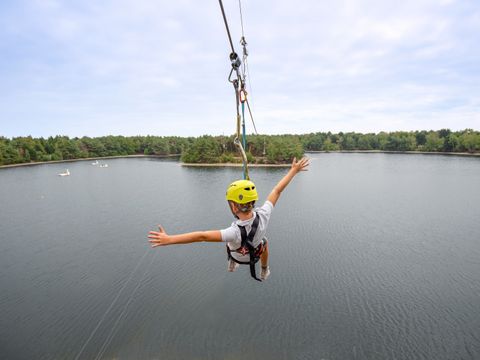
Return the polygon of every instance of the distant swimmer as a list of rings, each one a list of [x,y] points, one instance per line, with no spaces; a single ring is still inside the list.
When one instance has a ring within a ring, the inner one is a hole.
[[[237,220],[229,227],[221,230],[199,231],[174,235],[168,235],[162,226],[158,225],[160,231],[150,231],[148,237],[152,247],[199,242],[226,242],[228,259],[228,271],[232,272],[236,270],[240,264],[249,265],[251,276],[258,281],[266,280],[270,274],[270,269],[268,263],[268,244],[265,236],[271,214],[282,192],[290,182],[299,172],[308,170],[309,159],[303,158],[298,161],[294,157],[290,170],[278,183],[272,190],[264,204],[260,208],[255,208],[255,202],[259,199],[255,184],[249,180],[238,180],[230,184],[226,192],[226,199],[232,213]],[[255,265],[259,259],[261,263],[261,272],[259,279],[256,275]]]

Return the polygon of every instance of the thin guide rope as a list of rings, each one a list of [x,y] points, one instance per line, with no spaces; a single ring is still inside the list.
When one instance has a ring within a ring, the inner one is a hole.
[[[243,16],[242,11],[241,0],[239,0],[239,5],[240,15],[241,25],[242,33],[242,37],[244,37],[244,33]]]
[[[113,307],[119,298],[121,294],[126,287],[127,284],[131,279],[138,268],[149,251],[151,249],[148,249],[143,255],[140,260],[137,264],[134,269],[130,274],[128,278],[125,282],[120,290],[110,305],[97,324],[75,358],[75,360],[78,360],[83,351],[105,319],[107,315]]]
[[[121,313],[120,313],[110,331],[105,341],[100,349],[99,353],[95,359],[96,360],[101,358],[107,349],[109,345],[113,339],[116,333],[120,320],[126,313],[128,307],[133,299],[134,296],[141,284],[143,280],[149,271],[152,264],[158,252],[156,252],[152,257],[149,264],[147,266],[146,270],[138,282],[137,285],[131,294]]]

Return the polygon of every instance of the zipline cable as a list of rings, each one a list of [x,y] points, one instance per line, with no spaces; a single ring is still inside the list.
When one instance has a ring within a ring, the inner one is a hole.
[[[222,14],[228,36],[232,52],[232,53],[236,53],[235,52],[229,28],[225,13],[223,5],[222,0],[219,0],[219,2],[221,9]]]

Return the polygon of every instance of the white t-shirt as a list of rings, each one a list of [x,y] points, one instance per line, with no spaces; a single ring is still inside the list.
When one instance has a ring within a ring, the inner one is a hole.
[[[266,233],[267,228],[273,208],[273,204],[267,200],[261,208],[255,208],[253,217],[247,220],[237,220],[228,228],[221,230],[222,241],[227,242],[227,246],[232,250],[235,250],[241,247],[241,233],[238,226],[244,226],[248,236],[251,229],[251,227],[256,216],[259,216],[259,223],[253,240],[253,244],[255,248],[260,244]],[[250,258],[248,254],[242,256],[240,253],[232,252],[231,254],[237,261],[248,262]]]

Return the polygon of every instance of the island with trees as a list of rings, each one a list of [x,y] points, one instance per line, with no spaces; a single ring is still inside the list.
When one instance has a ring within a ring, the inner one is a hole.
[[[34,138],[30,136],[9,138],[0,136],[0,165],[26,164],[30,163],[139,155],[152,156],[181,156],[181,162],[195,164],[229,164],[242,163],[238,151],[234,143],[234,136],[213,136],[206,135],[198,137],[157,136],[115,136],[70,138],[66,136],[57,136]],[[455,154],[480,154],[480,132],[470,129],[459,131],[452,131],[446,128],[436,131],[406,131],[371,133],[364,134],[352,132],[342,133],[320,132],[297,135],[292,134],[280,135],[249,135],[247,139],[246,154],[250,164],[286,164],[294,157],[300,158],[305,152],[320,151],[328,152],[343,151],[421,152]]]

